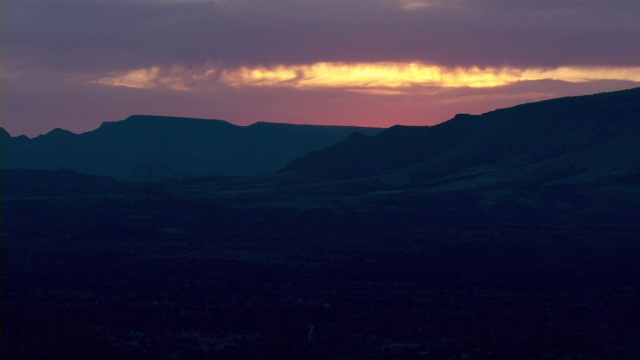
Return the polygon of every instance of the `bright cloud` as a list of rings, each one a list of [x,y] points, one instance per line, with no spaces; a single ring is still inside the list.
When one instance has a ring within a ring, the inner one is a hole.
[[[184,91],[193,89],[195,84],[206,82],[216,71],[212,68],[192,70],[181,67],[173,67],[166,69],[155,66],[148,68],[138,69],[130,71],[114,73],[104,77],[91,81],[92,83],[111,86],[144,89],[164,89]]]
[[[409,10],[407,11],[416,10],[426,9],[433,8],[457,8],[459,9],[464,7],[464,0],[385,0],[399,6],[403,10]]]
[[[342,63],[320,62],[308,65],[240,67],[219,70],[212,66],[195,69],[176,67],[165,69],[154,67],[107,75],[91,82],[104,85],[146,89],[190,90],[209,88],[221,84],[237,88],[252,87],[284,87],[302,89],[339,89],[369,93],[395,95],[410,92],[417,87],[454,88],[487,88],[508,85],[519,81],[536,80],[556,80],[575,83],[604,80],[619,80],[640,82],[640,67],[567,67],[526,69],[511,67],[448,67],[416,63]]]
[[[94,83],[105,85],[126,87],[133,88],[153,88],[157,87],[155,82],[159,77],[160,67],[153,67],[146,69],[140,69],[127,72],[119,75],[106,77],[95,80]]]

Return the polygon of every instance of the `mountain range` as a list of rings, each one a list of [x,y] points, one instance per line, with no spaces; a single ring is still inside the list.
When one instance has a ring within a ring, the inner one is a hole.
[[[281,201],[300,202],[301,198],[321,199],[324,204],[349,195],[374,201],[413,202],[423,206],[444,201],[444,207],[522,209],[633,209],[640,204],[640,88],[621,91],[548,100],[493,111],[480,115],[459,114],[449,121],[433,126],[396,126],[386,129],[258,123],[245,128],[220,121],[142,116],[134,116],[121,122],[105,123],[97,130],[79,135],[58,129],[37,138],[13,137],[2,131],[2,168],[56,169],[63,168],[86,174],[107,176],[126,181],[151,181],[202,177],[182,183],[179,193],[190,193],[194,196],[226,196],[231,193],[250,199],[256,196]],[[216,175],[256,175],[251,177],[215,178]]]
[[[66,130],[58,129],[32,139],[23,136],[13,137],[2,128],[2,168],[53,170],[64,168],[91,175],[109,176],[122,181],[156,181],[205,176],[219,176],[250,175],[276,171],[307,152],[325,147],[341,140],[351,133],[358,132],[370,135],[378,133],[382,129],[357,127],[298,125],[259,122],[246,127],[233,125],[225,121],[137,115],[118,122],[105,122],[96,130],[77,135]]]
[[[605,175],[627,175],[638,170],[640,160],[640,88],[631,90],[587,96],[562,98],[497,110],[480,115],[459,114],[449,121],[432,127],[415,127],[395,126],[373,137],[354,134],[347,139],[328,148],[312,152],[290,164],[286,169],[306,171],[332,177],[350,177],[389,173],[408,168],[414,178],[424,180],[456,175],[485,173],[493,171],[531,171],[541,174],[563,169],[564,174],[546,174],[550,180],[586,179]]]
[[[505,202],[531,207],[572,207],[583,201],[595,203],[616,202],[605,206],[640,202],[640,88],[628,90],[585,96],[569,97],[531,103],[493,111],[480,115],[461,114],[444,123],[429,127],[394,126],[374,136],[353,134],[343,141],[327,148],[311,152],[288,165],[283,171],[314,182],[330,180],[334,182],[359,181],[374,185],[369,192],[410,190],[415,194],[478,194],[486,207]]]
[[[543,101],[476,115],[459,115],[445,123],[429,127],[396,126],[385,130],[264,124],[240,127],[221,121],[136,116],[78,136],[60,129],[34,139],[2,133],[2,353],[6,359],[274,358],[281,359],[391,358],[396,359],[570,359],[640,359],[640,313],[636,310],[640,299],[640,88],[625,91]],[[207,174],[251,174],[244,176],[211,176]]]

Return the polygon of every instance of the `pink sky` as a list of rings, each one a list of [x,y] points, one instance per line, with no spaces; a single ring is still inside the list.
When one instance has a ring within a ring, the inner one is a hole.
[[[80,133],[94,129],[105,121],[117,121],[134,114],[147,114],[222,119],[244,126],[258,121],[388,127],[396,124],[431,125],[450,119],[457,113],[481,113],[498,108],[557,97],[625,89],[640,86],[640,47],[635,46],[640,28],[640,2],[621,0],[604,2],[593,0],[518,2],[502,0],[182,0],[61,0],[53,3],[42,0],[28,0],[3,4],[2,99],[1,124],[13,135],[35,136],[59,127]]]

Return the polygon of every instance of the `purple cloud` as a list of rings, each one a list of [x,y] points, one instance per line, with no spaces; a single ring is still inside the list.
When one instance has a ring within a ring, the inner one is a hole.
[[[640,27],[640,2],[627,0],[608,1],[584,0],[521,2],[502,0],[319,0],[315,1],[283,0],[62,0],[56,1],[25,0],[3,4],[2,62],[3,106],[2,113],[3,125],[17,133],[37,134],[59,126],[82,132],[96,126],[99,121],[122,119],[133,112],[236,119],[240,122],[285,119],[300,122],[348,122],[362,124],[373,116],[357,107],[375,108],[389,120],[376,119],[376,124],[431,122],[445,120],[455,102],[438,95],[415,97],[408,95],[392,98],[327,89],[302,92],[292,89],[215,88],[218,93],[202,91],[183,92],[160,89],[125,89],[99,85],[90,82],[119,72],[124,73],[141,69],[182,67],[190,70],[214,65],[218,69],[236,69],[242,66],[308,65],[323,62],[341,63],[418,62],[445,66],[482,67],[553,68],[560,66],[636,67],[640,65],[640,47],[635,46]],[[571,89],[593,90],[610,89],[609,83],[631,88],[636,82],[600,82],[565,85]],[[500,105],[477,95],[478,106],[464,107],[461,99],[456,105],[464,108],[489,110],[488,105]],[[280,96],[290,96],[289,108],[276,111],[263,104],[279,102]],[[568,91],[556,91],[557,82],[543,82],[534,82],[551,87],[543,93],[563,95]],[[461,96],[465,88],[437,92],[449,96]],[[482,95],[505,90],[501,89],[469,89]],[[524,90],[512,84],[507,88]]]

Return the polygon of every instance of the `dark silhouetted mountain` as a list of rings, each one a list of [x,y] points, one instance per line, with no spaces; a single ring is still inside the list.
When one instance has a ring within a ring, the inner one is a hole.
[[[133,116],[121,122],[105,122],[96,130],[78,135],[59,129],[29,140],[25,136],[13,138],[3,130],[2,137],[2,168],[44,169],[55,170],[60,168],[69,169],[88,174],[109,176],[120,180],[133,181],[152,181],[203,176],[236,175],[258,174],[278,170],[293,160],[307,153],[336,143],[355,131],[370,134],[376,134],[381,129],[352,127],[299,125],[268,123],[258,123],[245,127],[237,126],[221,120],[207,120],[153,116]]]
[[[576,172],[612,167],[637,166],[640,160],[640,88],[631,90],[587,96],[562,98],[497,110],[477,116],[460,114],[449,121],[432,127],[414,127],[396,126],[388,129],[375,136],[353,135],[330,147],[312,152],[290,164],[286,170],[304,171],[321,176],[341,178],[384,174],[411,167],[410,171],[416,178],[429,179],[461,173],[535,166],[543,164],[560,163],[575,168]]]
[[[134,183],[68,170],[3,169],[1,173],[2,303],[2,353],[4,359],[364,359],[640,359],[640,261],[640,120],[640,89],[630,91],[530,104],[477,116],[463,115],[434,127],[394,127],[376,136],[352,134],[338,144],[295,161],[284,171],[252,176],[212,176],[154,183]],[[107,123],[94,132],[78,135],[59,130],[33,140],[1,134],[3,157],[6,149],[44,166],[81,166],[90,170],[157,178],[224,169],[238,173],[264,162],[276,166],[272,156],[307,149],[301,141],[320,145],[325,136],[345,134],[342,129],[263,124],[240,128],[224,122],[135,117],[120,123]]]
[[[606,189],[609,200],[614,187],[618,198],[640,200],[640,88],[587,96],[561,98],[492,111],[478,116],[460,114],[447,122],[431,127],[393,127],[375,136],[352,135],[343,141],[325,149],[312,152],[290,164],[285,170],[319,180],[373,178],[397,188],[427,189],[431,192],[460,191],[479,193],[484,191],[485,197],[511,197],[524,201],[521,197],[541,192],[551,196],[562,195],[568,185],[572,189]]]
[[[2,195],[3,199],[18,197],[54,197],[63,198],[67,197],[100,196],[106,197],[133,193],[141,189],[129,183],[119,182],[110,177],[81,174],[71,170],[42,170],[20,169],[3,169],[2,174]]]
[[[4,128],[0,128],[0,144],[2,147],[3,154],[5,152],[5,148],[11,148],[15,145],[20,145],[25,143],[29,141],[29,138],[23,135],[15,137],[12,137]],[[3,157],[4,159],[4,154]]]
[[[1,128],[0,129],[0,140],[3,142],[11,139],[12,138],[11,136],[5,129]]]

